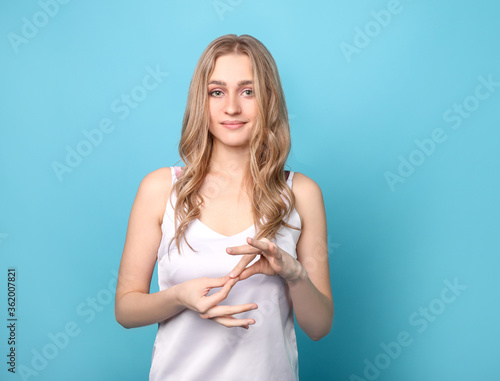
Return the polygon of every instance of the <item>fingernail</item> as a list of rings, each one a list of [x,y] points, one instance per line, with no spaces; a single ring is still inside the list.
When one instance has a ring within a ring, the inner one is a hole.
[[[237,275],[238,274],[234,271],[231,271],[229,274],[229,275],[231,278],[235,278]]]
[[[258,306],[256,305],[251,308],[253,310],[258,308]]]
[[[232,248],[228,248],[226,249],[227,253],[232,253],[233,251],[233,249]]]

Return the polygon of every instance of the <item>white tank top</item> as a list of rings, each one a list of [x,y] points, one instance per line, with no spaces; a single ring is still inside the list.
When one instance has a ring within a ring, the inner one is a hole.
[[[281,277],[258,274],[236,284],[221,305],[257,304],[259,308],[235,316],[243,318],[253,318],[256,323],[247,330],[241,327],[227,328],[209,319],[203,319],[196,313],[188,309],[160,323],[154,345],[150,373],[150,381],[237,381],[298,380],[298,357],[292,305],[286,283]],[[227,275],[242,257],[226,254],[226,247],[246,244],[246,237],[255,237],[255,225],[230,237],[219,234],[197,219],[190,224],[186,232],[187,241],[197,252],[192,251],[182,239],[182,254],[173,241],[167,254],[168,245],[175,232],[173,206],[176,202],[176,194],[172,192],[172,204],[168,201],[161,228],[162,237],[157,256],[159,288],[163,290],[187,280],[202,277],[219,277]],[[296,259],[296,247],[301,231],[282,227],[273,242]],[[287,223],[301,229],[300,217],[294,208]],[[177,179],[176,174],[180,167],[171,167],[173,185]],[[286,183],[291,187],[294,172],[290,172]]]

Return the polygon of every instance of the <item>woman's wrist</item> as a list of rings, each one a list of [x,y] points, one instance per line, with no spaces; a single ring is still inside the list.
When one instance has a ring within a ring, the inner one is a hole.
[[[173,299],[176,306],[176,307],[180,308],[184,308],[186,307],[183,302],[182,287],[182,283],[173,286],[169,288],[172,294]]]
[[[308,278],[308,275],[306,270],[302,264],[297,260],[294,260],[296,266],[289,276],[288,276],[284,279],[287,281],[288,285],[295,285],[302,282]]]

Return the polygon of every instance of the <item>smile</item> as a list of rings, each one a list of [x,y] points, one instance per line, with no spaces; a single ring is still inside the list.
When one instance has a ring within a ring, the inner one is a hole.
[[[239,128],[243,126],[247,122],[239,121],[225,121],[221,123],[226,128],[234,130]]]

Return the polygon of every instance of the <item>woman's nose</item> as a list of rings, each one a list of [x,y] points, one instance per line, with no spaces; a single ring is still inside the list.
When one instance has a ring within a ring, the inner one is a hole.
[[[241,112],[239,101],[237,94],[230,94],[226,99],[226,108],[225,112],[230,115],[237,114]]]

